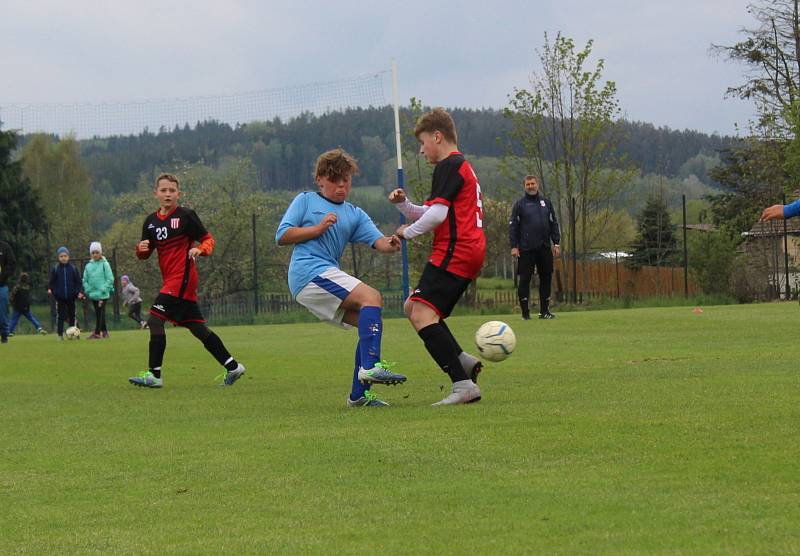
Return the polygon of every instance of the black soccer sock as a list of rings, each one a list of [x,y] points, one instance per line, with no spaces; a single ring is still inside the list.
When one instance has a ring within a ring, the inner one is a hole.
[[[151,334],[149,345],[149,368],[157,378],[160,378],[160,368],[163,361],[163,357],[166,347],[166,334]]]
[[[166,346],[166,336],[163,321],[152,315],[148,319],[150,330],[149,355],[149,368],[157,378],[161,378],[161,366]]]
[[[233,370],[237,368],[238,363],[231,355],[225,347],[222,341],[215,333],[210,331],[210,332],[202,342],[204,346],[220,364],[224,366],[228,370]]]
[[[464,352],[460,346],[447,325],[443,319],[438,322],[445,330],[454,348],[459,355]]]
[[[456,382],[468,379],[461,365],[456,349],[453,345],[451,340],[452,336],[444,326],[440,323],[436,323],[425,327],[418,331],[418,334],[423,341],[426,348],[434,360],[446,374],[450,376],[452,382]]]

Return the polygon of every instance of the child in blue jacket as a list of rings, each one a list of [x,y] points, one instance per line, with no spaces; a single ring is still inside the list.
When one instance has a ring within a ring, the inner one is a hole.
[[[48,287],[48,295],[54,296],[57,306],[57,330],[59,340],[63,340],[64,325],[65,319],[69,326],[75,326],[75,300],[82,297],[82,279],[77,269],[70,261],[70,253],[66,246],[61,246],[57,251],[58,263],[50,271]]]

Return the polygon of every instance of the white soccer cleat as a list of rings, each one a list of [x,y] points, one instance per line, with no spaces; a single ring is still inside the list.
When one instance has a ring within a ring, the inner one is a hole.
[[[452,391],[447,397],[436,403],[432,404],[433,406],[450,405],[473,403],[481,400],[481,391],[477,384],[469,380],[464,380],[453,383]]]
[[[463,369],[469,379],[473,382],[477,383],[477,379],[482,370],[482,364],[479,359],[463,351],[459,356],[459,359]]]

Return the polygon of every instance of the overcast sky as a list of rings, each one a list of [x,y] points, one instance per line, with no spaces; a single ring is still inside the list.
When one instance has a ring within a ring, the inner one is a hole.
[[[742,82],[743,68],[708,54],[711,43],[730,44],[740,39],[739,29],[752,24],[743,0],[679,0],[439,1],[373,2],[374,6],[362,0],[271,2],[225,0],[181,2],[143,0],[123,2],[0,0],[0,105],[11,103],[96,102],[219,95],[305,84],[389,69],[392,57],[398,62],[400,98],[417,97],[429,105],[501,108],[514,87],[526,87],[531,72],[537,69],[536,49],[542,47],[544,34],[562,32],[581,45],[594,38],[594,55],[606,59],[605,77],[616,82],[623,111],[628,118],[677,128],[729,134],[753,116],[751,104],[725,97],[726,87]]]

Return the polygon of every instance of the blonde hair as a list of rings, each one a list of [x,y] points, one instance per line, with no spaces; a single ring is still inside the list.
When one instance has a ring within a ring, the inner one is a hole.
[[[419,135],[424,132],[432,133],[438,131],[443,135],[446,140],[454,144],[458,144],[457,134],[454,121],[451,115],[443,107],[437,107],[432,110],[422,115],[418,120],[415,127],[414,132],[415,137],[419,138]]]
[[[180,189],[180,182],[177,176],[173,174],[169,173],[161,173],[155,180],[154,188],[156,189],[158,188],[158,184],[161,180],[165,180],[169,181],[173,183]]]

